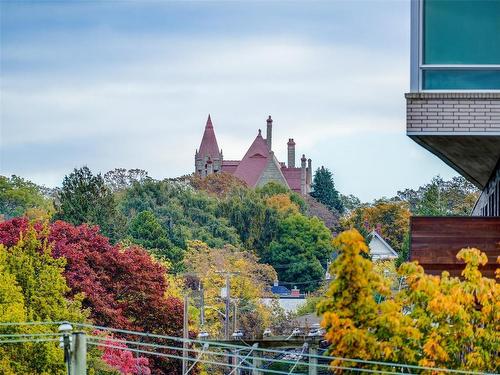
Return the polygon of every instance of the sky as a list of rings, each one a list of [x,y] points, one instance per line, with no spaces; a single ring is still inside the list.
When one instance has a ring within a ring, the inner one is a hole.
[[[268,114],[274,118],[273,148],[279,160],[286,161],[286,144],[289,138],[295,139],[298,158],[302,153],[313,160],[313,168],[324,166],[332,170],[337,189],[344,194],[354,194],[364,201],[394,196],[399,189],[419,187],[436,175],[449,178],[457,173],[405,135],[405,94],[409,89],[409,0],[391,1],[199,1],[95,0],[53,1],[3,0],[0,6],[0,175],[16,174],[49,187],[58,186],[72,169],[87,165],[95,172],[104,172],[116,168],[142,168],[158,179],[191,173],[194,169],[194,152],[199,146],[207,116],[211,114],[219,144],[226,159],[241,159],[260,128],[264,131]]]

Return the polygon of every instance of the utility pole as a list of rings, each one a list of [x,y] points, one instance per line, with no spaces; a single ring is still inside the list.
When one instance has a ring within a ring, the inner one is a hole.
[[[237,300],[234,301],[233,319],[233,332],[236,332],[238,328],[237,319],[238,315],[236,314],[238,313]]]
[[[200,293],[200,303],[201,307],[200,316],[200,324],[203,329],[205,322],[205,313],[204,294],[204,288],[202,283],[201,280],[199,285]]]
[[[87,343],[86,336],[84,332],[72,332],[73,349],[71,355],[72,358],[71,363],[72,371],[70,372],[74,375],[87,375]]]
[[[230,303],[230,278],[231,274],[230,273],[226,273],[226,293],[225,314],[225,318],[226,316],[225,323],[225,340],[229,340],[229,323]]]
[[[187,352],[188,345],[187,341],[189,337],[188,324],[188,297],[186,294],[184,297],[183,321],[183,344],[182,367],[182,375],[186,374],[187,370],[188,363],[187,359],[188,355],[188,350]]]
[[[230,305],[231,301],[230,280],[231,275],[236,275],[240,272],[218,271],[215,273],[221,274],[225,274],[226,278],[226,285],[225,290],[226,288],[225,305],[225,315],[224,336],[225,340],[229,340],[230,338],[230,322],[229,318],[231,306]]]

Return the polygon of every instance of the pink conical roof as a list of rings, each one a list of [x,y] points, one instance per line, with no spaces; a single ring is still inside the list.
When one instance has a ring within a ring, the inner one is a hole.
[[[254,187],[267,164],[267,160],[269,156],[269,152],[266,140],[262,137],[260,129],[259,133],[252,144],[239,164],[234,174],[237,177],[245,181],[250,186]]]
[[[210,115],[209,113],[199,150],[199,155],[202,157],[209,155],[212,159],[220,157],[220,152],[214,130],[211,119]]]

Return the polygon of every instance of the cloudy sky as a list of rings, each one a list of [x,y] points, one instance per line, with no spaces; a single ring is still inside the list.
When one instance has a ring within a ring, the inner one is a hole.
[[[241,158],[270,113],[274,120],[274,148],[279,160],[285,160],[287,139],[292,136],[297,144],[297,152],[312,158],[314,167],[323,165],[333,170],[337,187],[342,193],[358,195],[364,201],[395,194],[398,189],[420,186],[438,173],[447,178],[455,174],[446,165],[405,136],[405,93],[409,86],[409,0],[393,1],[115,1],[46,1],[6,1],[0,3],[1,132],[0,174],[17,174],[48,186],[56,186],[72,168],[87,165],[95,171],[105,172],[116,167],[145,169],[155,178],[172,177],[192,172],[194,165],[194,151],[199,145],[207,115],[211,113],[220,146],[228,160]]]

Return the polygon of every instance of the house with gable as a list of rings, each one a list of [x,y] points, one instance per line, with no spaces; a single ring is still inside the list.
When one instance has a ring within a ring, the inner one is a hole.
[[[302,155],[300,167],[295,166],[296,157],[295,150],[296,145],[294,139],[290,138],[287,143],[287,149],[288,159],[286,163],[278,161],[273,151],[272,144],[272,137],[273,121],[270,115],[266,121],[266,137],[264,139],[260,130],[241,160],[224,160],[222,151],[219,147],[210,114],[209,114],[200,146],[195,153],[195,173],[203,177],[215,173],[225,172],[231,174],[245,182],[250,187],[260,187],[271,181],[277,182],[295,192],[305,195],[311,191],[312,173],[312,161]]]

